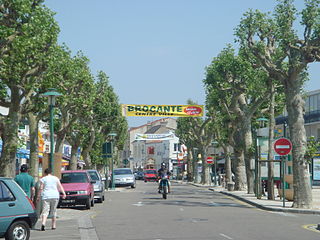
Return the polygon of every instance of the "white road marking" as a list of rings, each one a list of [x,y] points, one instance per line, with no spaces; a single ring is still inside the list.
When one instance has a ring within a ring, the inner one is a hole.
[[[269,213],[277,214],[282,216],[291,217],[298,217],[295,215],[290,213],[282,212],[271,212]]]
[[[216,203],[212,201],[210,201],[212,202],[208,204],[211,206],[220,206],[220,204]]]
[[[234,239],[224,234],[220,233],[219,235],[226,238],[230,240]]]
[[[132,205],[140,207],[144,205],[142,202],[138,202],[137,204],[132,204]]]

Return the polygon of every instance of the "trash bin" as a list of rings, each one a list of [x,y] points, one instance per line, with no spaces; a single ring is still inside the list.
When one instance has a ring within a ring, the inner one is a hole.
[[[234,182],[228,182],[227,185],[227,190],[230,191],[234,191]]]

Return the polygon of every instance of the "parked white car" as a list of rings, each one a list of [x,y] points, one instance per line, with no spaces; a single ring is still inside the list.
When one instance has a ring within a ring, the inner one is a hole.
[[[129,168],[116,168],[118,169],[114,169],[114,182],[115,186],[131,186],[131,188],[135,188],[136,186],[136,182],[135,177],[131,169]]]

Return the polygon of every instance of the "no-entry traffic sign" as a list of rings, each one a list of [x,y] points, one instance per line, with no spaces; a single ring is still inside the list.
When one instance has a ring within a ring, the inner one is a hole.
[[[213,157],[209,157],[211,156],[207,157],[206,161],[207,161],[208,164],[212,164],[213,162]]]
[[[279,138],[281,139],[277,139],[274,143],[274,149],[276,153],[282,156],[287,155],[291,152],[292,148],[292,144],[290,140],[286,138]]]

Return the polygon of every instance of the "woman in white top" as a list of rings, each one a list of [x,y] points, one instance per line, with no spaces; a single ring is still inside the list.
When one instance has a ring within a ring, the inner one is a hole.
[[[47,218],[50,212],[52,216],[52,229],[56,229],[56,209],[59,201],[60,193],[59,195],[60,191],[63,195],[62,196],[63,199],[67,198],[64,190],[61,184],[59,179],[55,176],[52,175],[52,170],[48,168],[45,171],[45,176],[41,179],[40,180],[40,189],[39,191],[37,200],[39,201],[41,195],[42,199],[42,222],[41,231],[45,231],[45,226]]]

